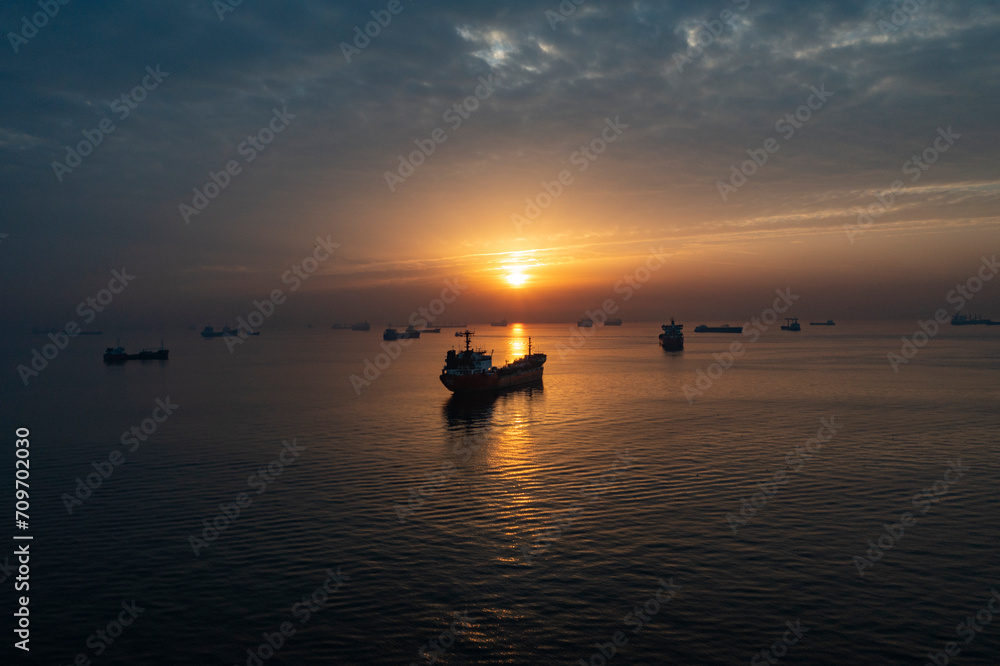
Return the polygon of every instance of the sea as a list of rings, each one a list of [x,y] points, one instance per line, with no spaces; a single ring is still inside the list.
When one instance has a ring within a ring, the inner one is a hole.
[[[1000,664],[1000,327],[942,327],[929,336],[913,322],[851,322],[751,335],[696,333],[688,321],[683,352],[664,352],[656,343],[662,322],[580,329],[570,324],[474,325],[473,345],[491,351],[497,366],[531,350],[548,354],[542,383],[472,400],[453,397],[438,380],[447,350],[466,344],[448,328],[397,347],[382,341],[381,328],[360,332],[322,327],[272,330],[237,343],[202,338],[196,330],[128,330],[72,339],[25,385],[17,369],[50,342],[45,334],[8,336],[2,346],[2,501],[11,515],[1,559],[3,664],[232,666],[358,664],[650,664]],[[129,351],[166,344],[170,360],[105,366],[100,357],[117,337]]]

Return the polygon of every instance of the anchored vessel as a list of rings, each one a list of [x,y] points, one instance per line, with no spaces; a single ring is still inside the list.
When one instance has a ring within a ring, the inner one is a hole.
[[[201,333],[202,336],[207,338],[222,337],[233,337],[238,336],[243,337],[248,335],[253,336],[260,336],[260,331],[250,332],[244,332],[241,336],[241,332],[237,329],[233,329],[227,326],[226,326],[220,331],[215,331],[212,326],[206,326]]]
[[[622,318],[609,318],[604,322],[604,326],[622,326]]]
[[[828,320],[825,322],[810,322],[811,327],[812,326],[834,326],[835,322],[832,320]]]
[[[339,330],[348,330],[348,329],[356,331],[370,331],[370,323],[367,321],[361,321],[349,326],[345,324],[335,324],[331,326],[332,329]]]
[[[1000,325],[1000,322],[993,321],[987,318],[985,319],[980,315],[971,316],[971,317],[959,314],[956,314],[951,321],[951,324],[956,326],[969,325]]]
[[[669,351],[682,351],[684,338],[682,331],[683,325],[677,325],[672,317],[670,325],[662,325],[663,333],[659,335],[659,341],[664,350]]]
[[[457,352],[453,349],[448,351],[445,365],[439,378],[446,388],[455,393],[469,393],[500,390],[542,380],[543,366],[547,358],[545,354],[531,352],[531,341],[529,337],[529,347],[527,355],[499,368],[492,366],[492,357],[483,349],[473,349],[471,345],[472,331],[467,330],[463,332],[465,339],[465,350]]]
[[[164,349],[162,340],[160,349],[144,349],[136,354],[130,354],[126,353],[124,347],[120,345],[120,340],[118,344],[115,348],[107,348],[103,357],[104,363],[118,363],[130,360],[168,360],[169,350]]]
[[[793,317],[794,318],[786,318],[786,324],[781,326],[781,330],[794,331],[801,331],[801,327],[797,319]]]
[[[577,327],[586,327],[588,328],[593,327],[593,321],[589,318],[585,318],[577,321]]]
[[[727,324],[720,326],[708,326],[703,324],[696,327],[693,331],[701,333],[705,332],[716,333],[742,333],[744,327],[738,326],[734,327]]]
[[[508,326],[508,323],[506,319],[503,319],[499,321],[491,322],[491,326],[498,327],[504,327]]]

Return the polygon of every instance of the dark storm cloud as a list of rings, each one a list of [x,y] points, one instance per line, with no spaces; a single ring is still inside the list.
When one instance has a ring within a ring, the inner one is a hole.
[[[706,212],[702,232],[739,219],[767,218],[778,230],[808,201],[833,201],[845,211],[865,188],[888,187],[905,160],[928,145],[940,125],[962,133],[961,159],[945,160],[927,177],[937,183],[995,182],[999,22],[995,2],[740,1],[736,2],[562,2],[537,3],[401,2],[402,11],[348,61],[341,46],[389,3],[243,2],[221,16],[211,0],[163,4],[69,1],[15,53],[8,36],[0,65],[5,98],[0,109],[0,170],[5,184],[3,264],[48,294],[73,302],[75,284],[126,260],[140,263],[159,281],[195,288],[201,266],[271,271],[274,252],[291,258],[321,227],[349,239],[361,225],[383,223],[384,209],[484,165],[496,173],[555,173],[571,151],[617,113],[630,125],[627,151],[609,157],[608,187],[678,194]],[[503,85],[399,195],[390,195],[382,174],[441,122],[443,113],[492,73]],[[812,86],[825,86],[834,96],[730,202],[720,201],[714,183],[775,132],[775,121],[805,103]],[[244,170],[208,208],[185,225],[177,207],[233,158]],[[243,163],[236,148],[284,107],[296,119],[253,163]],[[108,117],[116,129],[60,183],[51,166]],[[149,66],[170,73],[125,119],[109,103],[141,84]],[[20,32],[22,18],[39,12],[38,3],[14,2],[0,10],[4,34]],[[840,225],[821,216],[796,218],[789,227]],[[375,256],[359,235],[350,254]],[[971,197],[996,197],[994,185]],[[788,200],[789,210],[774,210],[777,199]],[[510,192],[512,203],[532,192]],[[393,233],[415,233],[402,223]]]

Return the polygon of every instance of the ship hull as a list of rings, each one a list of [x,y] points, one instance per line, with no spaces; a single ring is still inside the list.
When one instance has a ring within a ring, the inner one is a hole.
[[[683,351],[683,338],[667,338],[661,336],[660,341],[661,346],[666,351]]]
[[[508,374],[500,375],[496,372],[466,375],[441,374],[440,379],[443,385],[454,393],[475,393],[495,391],[501,391],[512,387],[542,381],[544,367],[539,367],[534,369]]]

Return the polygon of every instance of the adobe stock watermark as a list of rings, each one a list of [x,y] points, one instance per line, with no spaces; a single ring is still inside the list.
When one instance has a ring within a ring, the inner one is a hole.
[[[797,619],[794,624],[790,621],[786,622],[788,629],[783,633],[781,637],[773,642],[769,648],[762,649],[751,658],[750,663],[754,666],[764,666],[764,664],[777,664],[780,659],[785,656],[790,648],[797,644],[809,629],[801,627],[801,619]]]
[[[631,299],[638,290],[651,279],[653,273],[664,265],[666,258],[670,255],[665,254],[662,245],[658,248],[650,248],[650,254],[644,263],[615,283],[614,292],[622,296],[622,301],[626,302]],[[572,351],[579,350],[586,342],[589,337],[595,334],[594,328],[571,326],[567,344],[557,343],[555,347],[564,361]],[[595,310],[587,310],[585,316],[596,324],[602,324],[608,320],[609,316],[618,313],[619,307],[616,299],[608,298],[602,303],[601,307]]]
[[[403,349],[407,348],[413,343],[413,339],[407,338],[393,341],[383,341],[380,345],[383,351],[374,357],[374,361],[365,358],[363,375],[352,374],[349,379],[356,396],[360,396],[362,389],[369,386],[397,359],[401,356]],[[438,298],[432,299],[427,306],[422,307],[410,314],[408,320],[411,325],[425,327],[446,311],[447,306],[453,303],[468,286],[462,285],[456,280],[445,280],[445,285]]]
[[[706,370],[697,369],[695,385],[685,384],[683,388],[684,396],[691,405],[696,398],[704,395],[725,372],[732,367],[736,360],[746,354],[746,346],[740,342],[732,342],[729,347],[729,351],[721,354],[713,353],[714,363],[710,364]],[[779,315],[784,314],[800,296],[791,293],[790,286],[783,291],[775,290],[777,297],[770,308],[766,308],[759,317],[752,317],[750,321],[744,322],[742,335],[749,337],[746,344],[753,344],[779,319]]]
[[[533,197],[525,197],[526,204],[523,216],[515,213],[510,216],[517,232],[536,220],[565,190],[573,182],[575,177],[569,169],[563,169],[552,182],[541,181],[542,189]],[[620,116],[616,115],[614,120],[605,117],[605,125],[596,136],[570,155],[569,162],[577,167],[577,173],[584,173],[630,125],[620,122]]]
[[[61,332],[47,334],[52,343],[43,346],[40,351],[36,348],[32,349],[31,358],[27,365],[19,364],[16,369],[24,385],[28,385],[31,378],[36,377],[54,361],[62,350],[66,349],[70,341],[81,333],[80,325],[74,319],[65,324]],[[121,271],[113,270],[107,288],[99,290],[93,297],[88,297],[77,305],[76,312],[86,324],[93,323],[98,313],[102,312],[113,300],[116,295],[121,294],[131,281],[135,279],[135,275],[129,275],[124,266]]]
[[[898,32],[910,22],[924,4],[926,4],[926,0],[904,0],[901,2],[896,2],[893,7],[893,11],[889,16],[887,21],[885,18],[880,18],[876,24],[882,36],[887,36],[891,33]]]
[[[739,166],[732,165],[728,183],[718,179],[716,186],[722,201],[725,202],[743,186],[767,163],[771,155],[776,154],[781,148],[781,142],[773,137],[768,137],[759,148],[750,148],[745,151],[751,159],[743,161]],[[800,106],[792,113],[787,113],[775,123],[775,131],[783,135],[783,140],[787,142],[813,117],[813,113],[821,109],[834,93],[825,90],[825,83],[818,89],[814,86],[810,86],[811,93],[804,104]]]
[[[220,512],[210,520],[206,518],[202,520],[203,528],[200,537],[191,535],[187,538],[195,556],[200,556],[200,551],[212,545],[236,520],[241,514],[243,510],[252,504],[253,498],[244,490],[234,496],[233,501],[219,504]],[[286,467],[294,463],[306,448],[303,444],[299,446],[294,438],[291,442],[283,441],[282,448],[274,459],[265,467],[261,467],[247,478],[247,487],[252,490],[256,490],[256,495],[260,495],[282,474]]]
[[[820,425],[814,437],[808,439],[785,456],[786,469],[780,469],[773,474],[771,481],[757,482],[758,491],[749,498],[741,498],[738,515],[731,512],[726,514],[726,521],[735,536],[740,526],[746,525],[777,493],[780,486],[788,483],[792,473],[800,472],[806,460],[817,454],[824,444],[829,442],[844,425],[835,423],[835,416],[828,419],[820,419]]]
[[[351,576],[343,573],[339,565],[335,572],[331,569],[326,570],[326,579],[308,596],[303,596],[301,600],[291,606],[292,617],[300,623],[298,628],[289,621],[285,621],[280,624],[277,631],[270,633],[266,632],[262,634],[263,642],[246,650],[246,666],[261,666],[273,657],[300,628],[310,621],[312,616],[322,610],[327,606],[332,595],[336,594]]]
[[[678,73],[682,73],[685,66],[690,65],[704,54],[706,48],[714,43],[723,34],[726,24],[735,29],[734,20],[737,13],[729,9],[724,9],[719,14],[718,19],[701,22],[701,27],[697,32],[694,38],[694,44],[689,45],[685,52],[675,52],[671,59]],[[741,11],[746,10],[750,4],[750,0],[730,0]],[[673,69],[667,72],[672,73]]]
[[[852,560],[857,569],[859,576],[865,577],[865,570],[872,567],[884,557],[887,551],[891,550],[906,533],[906,529],[917,525],[917,520],[913,513],[908,511],[900,514],[898,523],[883,523],[883,531],[876,538],[867,540],[868,547],[865,556],[853,555]],[[948,467],[941,479],[934,482],[931,486],[916,493],[912,499],[912,505],[919,510],[921,516],[926,515],[933,504],[937,504],[940,500],[971,468],[962,464],[962,458],[949,462]]]
[[[275,288],[261,301],[253,300],[253,308],[246,317],[238,317],[237,322],[237,335],[223,338],[231,355],[237,346],[245,343],[253,333],[263,325],[265,321],[275,313],[278,306],[288,301],[285,293],[281,288]],[[316,244],[312,256],[307,256],[287,270],[281,276],[281,283],[290,285],[289,294],[298,290],[302,285],[318,268],[321,263],[329,260],[340,245],[331,241],[329,234],[325,239],[321,236],[316,238]]]
[[[962,135],[953,132],[950,125],[946,130],[939,127],[938,134],[927,148],[918,155],[914,155],[902,165],[901,170],[904,175],[910,176],[910,183],[916,183],[931,166],[936,163],[941,155],[949,150]],[[856,224],[844,224],[844,230],[849,240],[853,245],[856,238],[872,227],[874,220],[888,212],[895,202],[896,196],[905,189],[905,183],[899,179],[895,179],[887,191],[875,195],[875,200],[866,207],[858,209]]]
[[[563,511],[555,519],[555,524],[543,530],[541,534],[535,537],[531,545],[522,545],[521,549],[527,563],[531,563],[535,558],[549,549],[553,543],[561,538],[564,529],[568,529],[583,513],[584,500],[580,499],[569,508]],[[630,451],[626,449],[617,453],[616,459],[608,470],[585,488],[580,490],[581,495],[585,498],[588,504],[598,500],[604,493],[618,482],[618,475],[622,469],[631,469],[636,459],[630,455]]]
[[[965,306],[997,273],[1000,268],[995,255],[990,258],[982,256],[979,270],[964,283],[957,284],[946,296],[946,302],[953,306],[952,313],[942,308],[936,310],[934,316],[925,321],[917,320],[918,330],[909,336],[901,338],[902,344],[898,352],[887,352],[887,360],[895,373],[899,374],[899,366],[906,364],[939,333],[940,327],[950,320],[950,315],[959,313]]]
[[[102,628],[97,630],[86,639],[85,645],[93,651],[93,657],[101,657],[124,632],[125,628],[130,627],[145,609],[139,606],[134,598],[130,602],[124,601],[120,604],[122,609],[117,615],[116,619],[111,620]],[[81,652],[74,657],[73,664],[86,666],[91,663],[89,653]]]
[[[393,506],[400,523],[405,523],[419,508],[423,507],[425,499],[440,490],[459,469],[459,464],[467,463],[473,454],[489,441],[488,436],[482,433],[477,433],[471,436],[466,435],[461,442],[456,442],[451,449],[454,456],[461,456],[461,460],[447,459],[440,464],[440,471],[428,472],[423,475],[430,481],[417,487],[411,487],[405,505],[399,502]]]
[[[15,54],[19,53],[21,46],[25,45],[38,34],[38,31],[47,26],[50,20],[54,18],[60,12],[60,7],[69,4],[69,0],[39,0],[38,5],[42,10],[29,16],[25,14],[22,18],[19,32],[8,32],[7,37]]]
[[[470,617],[468,611],[460,612],[453,613],[454,619],[450,624],[448,628],[436,637],[430,640],[418,650],[419,661],[412,661],[409,666],[420,666],[424,663],[435,664],[455,643],[457,638],[468,632],[481,618]]]
[[[119,441],[123,449],[113,449],[108,455],[106,460],[92,462],[91,466],[96,470],[84,478],[76,477],[76,487],[73,494],[63,493],[61,499],[68,513],[72,516],[74,507],[80,506],[109,479],[117,468],[126,462],[126,457],[123,451],[127,448],[128,453],[133,453],[144,443],[158,431],[160,424],[164,423],[181,406],[171,402],[170,396],[157,400],[151,415],[121,434]]]
[[[587,0],[561,0],[557,8],[558,12],[551,10],[546,10],[545,16],[548,21],[550,26],[554,32],[557,28],[558,24],[567,21],[576,11],[577,7],[583,4]]]
[[[963,638],[966,645],[971,644],[975,639],[992,621],[995,615],[1000,615],[1000,592],[995,588],[990,588],[990,596],[982,607],[956,625],[955,631],[959,638]],[[959,655],[961,651],[958,641],[949,641],[944,645],[942,650],[936,653],[930,652],[924,666],[946,666],[951,659]]]
[[[374,20],[364,24],[364,31],[360,25],[354,26],[354,38],[352,44],[341,42],[339,46],[348,64],[350,64],[352,56],[358,55],[371,44],[371,41],[380,35],[383,29],[387,28],[392,21],[393,17],[402,13],[405,8],[399,0],[389,0],[385,8],[381,10],[371,10],[370,14]]]
[[[190,224],[191,218],[202,213],[219,194],[229,186],[234,178],[242,173],[244,166],[234,159],[228,161],[218,172],[210,171],[206,183],[200,188],[194,188],[190,205],[181,202],[178,207],[185,224]],[[253,134],[249,135],[237,147],[237,152],[243,159],[244,165],[253,162],[274,140],[278,134],[284,131],[296,116],[287,112],[287,105],[280,112],[276,107],[272,109],[272,116],[265,126]]]
[[[243,0],[213,0],[212,5],[220,21],[224,21],[226,15],[235,11],[237,7],[243,3]]]
[[[434,154],[438,146],[446,142],[449,137],[448,132],[437,126],[429,133],[429,137],[415,139],[414,143],[418,149],[411,152],[406,156],[398,155],[399,163],[395,171],[384,171],[384,177],[390,192],[395,192],[397,186],[403,183]],[[442,114],[442,118],[453,132],[458,130],[485,101],[490,98],[501,84],[494,79],[494,74],[490,73],[486,78],[478,77],[480,85],[475,88],[474,93],[460,102],[456,103]]]
[[[65,175],[82,165],[84,159],[92,154],[103,143],[105,136],[113,133],[117,128],[111,117],[104,117],[95,129],[82,131],[84,139],[73,146],[66,146],[66,155],[63,161],[53,161],[51,165],[57,181],[62,183]],[[151,65],[146,67],[147,75],[143,77],[141,83],[108,103],[111,111],[117,114],[119,121],[125,121],[142,101],[169,76],[169,72],[162,72],[158,63],[154,69]]]
[[[623,623],[632,629],[631,633],[636,636],[660,612],[661,608],[671,601],[678,590],[684,588],[675,584],[672,577],[666,581],[659,579],[659,586],[651,597],[636,606],[624,616]],[[629,638],[624,631],[619,630],[614,633],[606,643],[597,642],[594,646],[598,649],[590,655],[589,660],[579,659],[580,666],[604,666],[618,653],[618,649],[625,646],[629,642]]]

